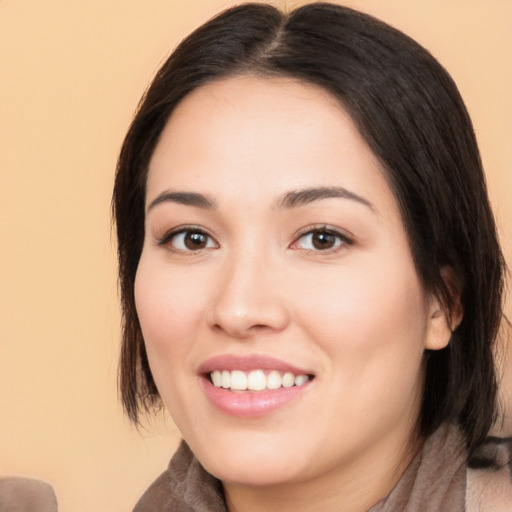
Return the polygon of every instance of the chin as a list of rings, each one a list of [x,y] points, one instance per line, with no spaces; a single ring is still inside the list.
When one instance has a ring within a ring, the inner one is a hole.
[[[226,484],[256,487],[263,487],[274,486],[286,483],[291,483],[297,479],[297,468],[285,463],[277,462],[274,460],[256,460],[242,457],[226,458],[222,462],[216,461],[212,462],[208,461],[203,465],[207,471]]]
[[[225,483],[240,485],[257,486],[271,486],[293,481],[305,473],[302,461],[298,459],[297,447],[301,446],[301,442],[286,442],[280,439],[271,439],[272,436],[254,436],[241,434],[240,436],[228,436],[228,443],[218,442],[220,438],[216,437],[216,442],[201,446],[196,446],[192,444],[191,448],[200,462],[207,471]],[[240,443],[235,439],[239,437]]]

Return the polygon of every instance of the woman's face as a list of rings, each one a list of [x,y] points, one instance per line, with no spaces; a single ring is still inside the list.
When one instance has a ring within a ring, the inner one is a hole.
[[[394,471],[407,456],[420,408],[423,372],[422,363],[424,348],[439,348],[444,342],[435,324],[440,315],[437,302],[426,297],[417,275],[397,205],[375,158],[350,119],[336,101],[320,89],[291,80],[247,77],[217,81],[193,91],[174,111],[160,139],[149,166],[145,241],[135,283],[136,303],[151,369],[161,396],[183,436],[206,469],[229,484],[267,485],[310,480],[324,476],[367,472],[388,465],[387,472]]]

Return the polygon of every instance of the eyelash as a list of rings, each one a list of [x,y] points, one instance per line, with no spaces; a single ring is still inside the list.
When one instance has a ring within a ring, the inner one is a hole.
[[[354,245],[354,240],[346,234],[337,229],[325,224],[308,226],[300,230],[294,238],[294,241],[291,245],[292,247],[298,243],[303,238],[309,235],[312,235],[316,233],[324,233],[335,237],[339,240],[339,244],[334,247],[323,250],[317,249],[302,249],[311,253],[330,254],[335,253],[343,249],[343,247]]]
[[[312,253],[330,254],[338,252],[345,246],[353,245],[354,242],[352,238],[341,232],[337,229],[324,224],[304,227],[294,236],[294,240],[289,247],[298,251],[300,249],[292,247],[297,245],[302,238],[317,233],[321,233],[333,236],[337,238],[339,242],[335,247],[323,250],[319,249],[302,249]],[[171,243],[178,235],[190,233],[202,235],[214,242],[218,248],[218,244],[212,236],[205,230],[198,226],[188,225],[175,228],[167,232],[160,238],[156,241],[158,246],[165,246]],[[170,250],[184,254],[195,254],[208,247],[201,248],[197,250],[186,250],[173,247]]]
[[[218,244],[210,234],[205,230],[197,226],[189,225],[175,228],[165,233],[162,237],[157,240],[157,246],[165,246],[171,243],[178,235],[190,233],[202,235],[213,241],[218,247]],[[177,252],[184,254],[195,254],[203,249],[203,248],[196,250],[185,250],[172,247],[171,250]]]

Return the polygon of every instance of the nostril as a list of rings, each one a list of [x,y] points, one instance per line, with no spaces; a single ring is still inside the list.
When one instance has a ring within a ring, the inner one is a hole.
[[[260,331],[267,330],[271,329],[270,326],[262,324],[257,324],[255,325],[250,327],[251,330],[256,331]]]

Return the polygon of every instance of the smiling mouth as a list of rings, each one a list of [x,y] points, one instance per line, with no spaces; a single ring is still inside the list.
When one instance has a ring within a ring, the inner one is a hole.
[[[290,372],[280,372],[276,370],[266,371],[258,369],[247,372],[239,370],[214,370],[208,374],[210,382],[217,388],[221,388],[235,392],[257,392],[304,385],[312,379],[313,375],[303,374],[296,375]]]

